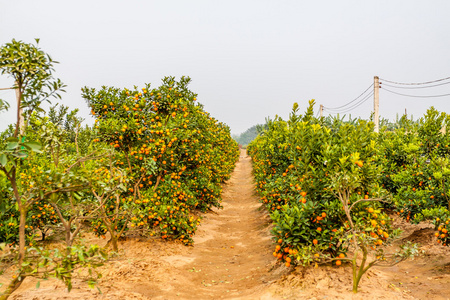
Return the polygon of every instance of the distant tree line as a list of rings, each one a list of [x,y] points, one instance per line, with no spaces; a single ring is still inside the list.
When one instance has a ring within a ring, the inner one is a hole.
[[[257,137],[259,133],[263,131],[266,126],[267,125],[265,125],[258,124],[251,127],[244,132],[238,135],[234,135],[232,136],[238,143],[239,144],[245,147],[246,146]]]

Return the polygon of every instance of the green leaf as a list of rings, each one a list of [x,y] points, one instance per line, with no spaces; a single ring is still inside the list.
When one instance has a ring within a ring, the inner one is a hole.
[[[0,165],[5,166],[6,166],[7,162],[7,158],[6,154],[2,153],[1,155],[0,153]]]
[[[80,261],[80,262],[84,262],[85,260],[84,256],[82,252],[80,252],[78,253],[78,257]]]
[[[17,153],[13,153],[12,155],[19,158],[24,158],[28,156],[27,152],[21,151]]]
[[[23,142],[23,146],[24,146],[35,152],[41,152],[42,147],[41,143],[37,142],[33,142],[32,141],[24,143]]]
[[[19,143],[17,142],[8,142],[6,146],[6,150],[14,150],[16,147],[17,149],[17,147]]]
[[[40,286],[40,282],[39,280],[36,284],[36,288],[37,290]]]

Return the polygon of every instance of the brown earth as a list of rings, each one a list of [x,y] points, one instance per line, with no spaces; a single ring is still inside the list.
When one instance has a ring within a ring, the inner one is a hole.
[[[270,234],[270,218],[258,202],[258,197],[254,195],[251,171],[251,159],[241,151],[241,157],[231,178],[224,187],[223,200],[223,210],[215,210],[205,215],[195,237],[195,246],[187,247],[180,244],[158,240],[147,240],[129,239],[120,243],[121,255],[100,268],[103,276],[98,285],[98,289],[88,289],[87,284],[76,278],[72,290],[69,294],[62,283],[55,280],[41,281],[39,290],[35,288],[37,280],[28,277],[17,292],[12,295],[12,299],[195,299],[378,299],[450,299],[450,250],[435,244],[432,228],[428,225],[414,225],[398,220],[397,225],[404,229],[403,239],[419,243],[424,254],[414,260],[409,260],[389,268],[376,267],[368,271],[367,275],[361,281],[359,294],[351,293],[352,280],[350,267],[346,266],[341,267],[323,266],[316,268],[303,268],[289,269],[275,263],[272,253],[274,247]],[[85,235],[86,242],[104,245],[104,240],[99,240]]]

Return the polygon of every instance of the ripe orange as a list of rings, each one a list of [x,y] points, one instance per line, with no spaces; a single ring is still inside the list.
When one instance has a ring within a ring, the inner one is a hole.
[[[318,244],[318,240],[314,239],[313,242],[314,245],[317,245]]]
[[[343,263],[339,260],[337,260],[336,263],[337,266],[339,266]]]

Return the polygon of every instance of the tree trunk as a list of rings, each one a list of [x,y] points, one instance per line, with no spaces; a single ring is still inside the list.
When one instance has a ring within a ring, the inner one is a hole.
[[[114,252],[118,252],[118,237],[116,236],[111,235],[111,239],[110,240],[112,244],[112,247]]]
[[[21,265],[25,257],[26,238],[25,233],[26,217],[27,213],[27,209],[24,204],[20,205],[19,206],[20,215],[19,234],[19,263],[18,261],[19,266]]]
[[[16,88],[15,92],[16,92],[17,112],[17,117],[16,126],[14,134],[14,137],[17,137],[18,135],[23,133],[24,122],[23,115],[22,116],[23,110],[21,105],[22,91],[22,85],[17,80],[16,82]]]

